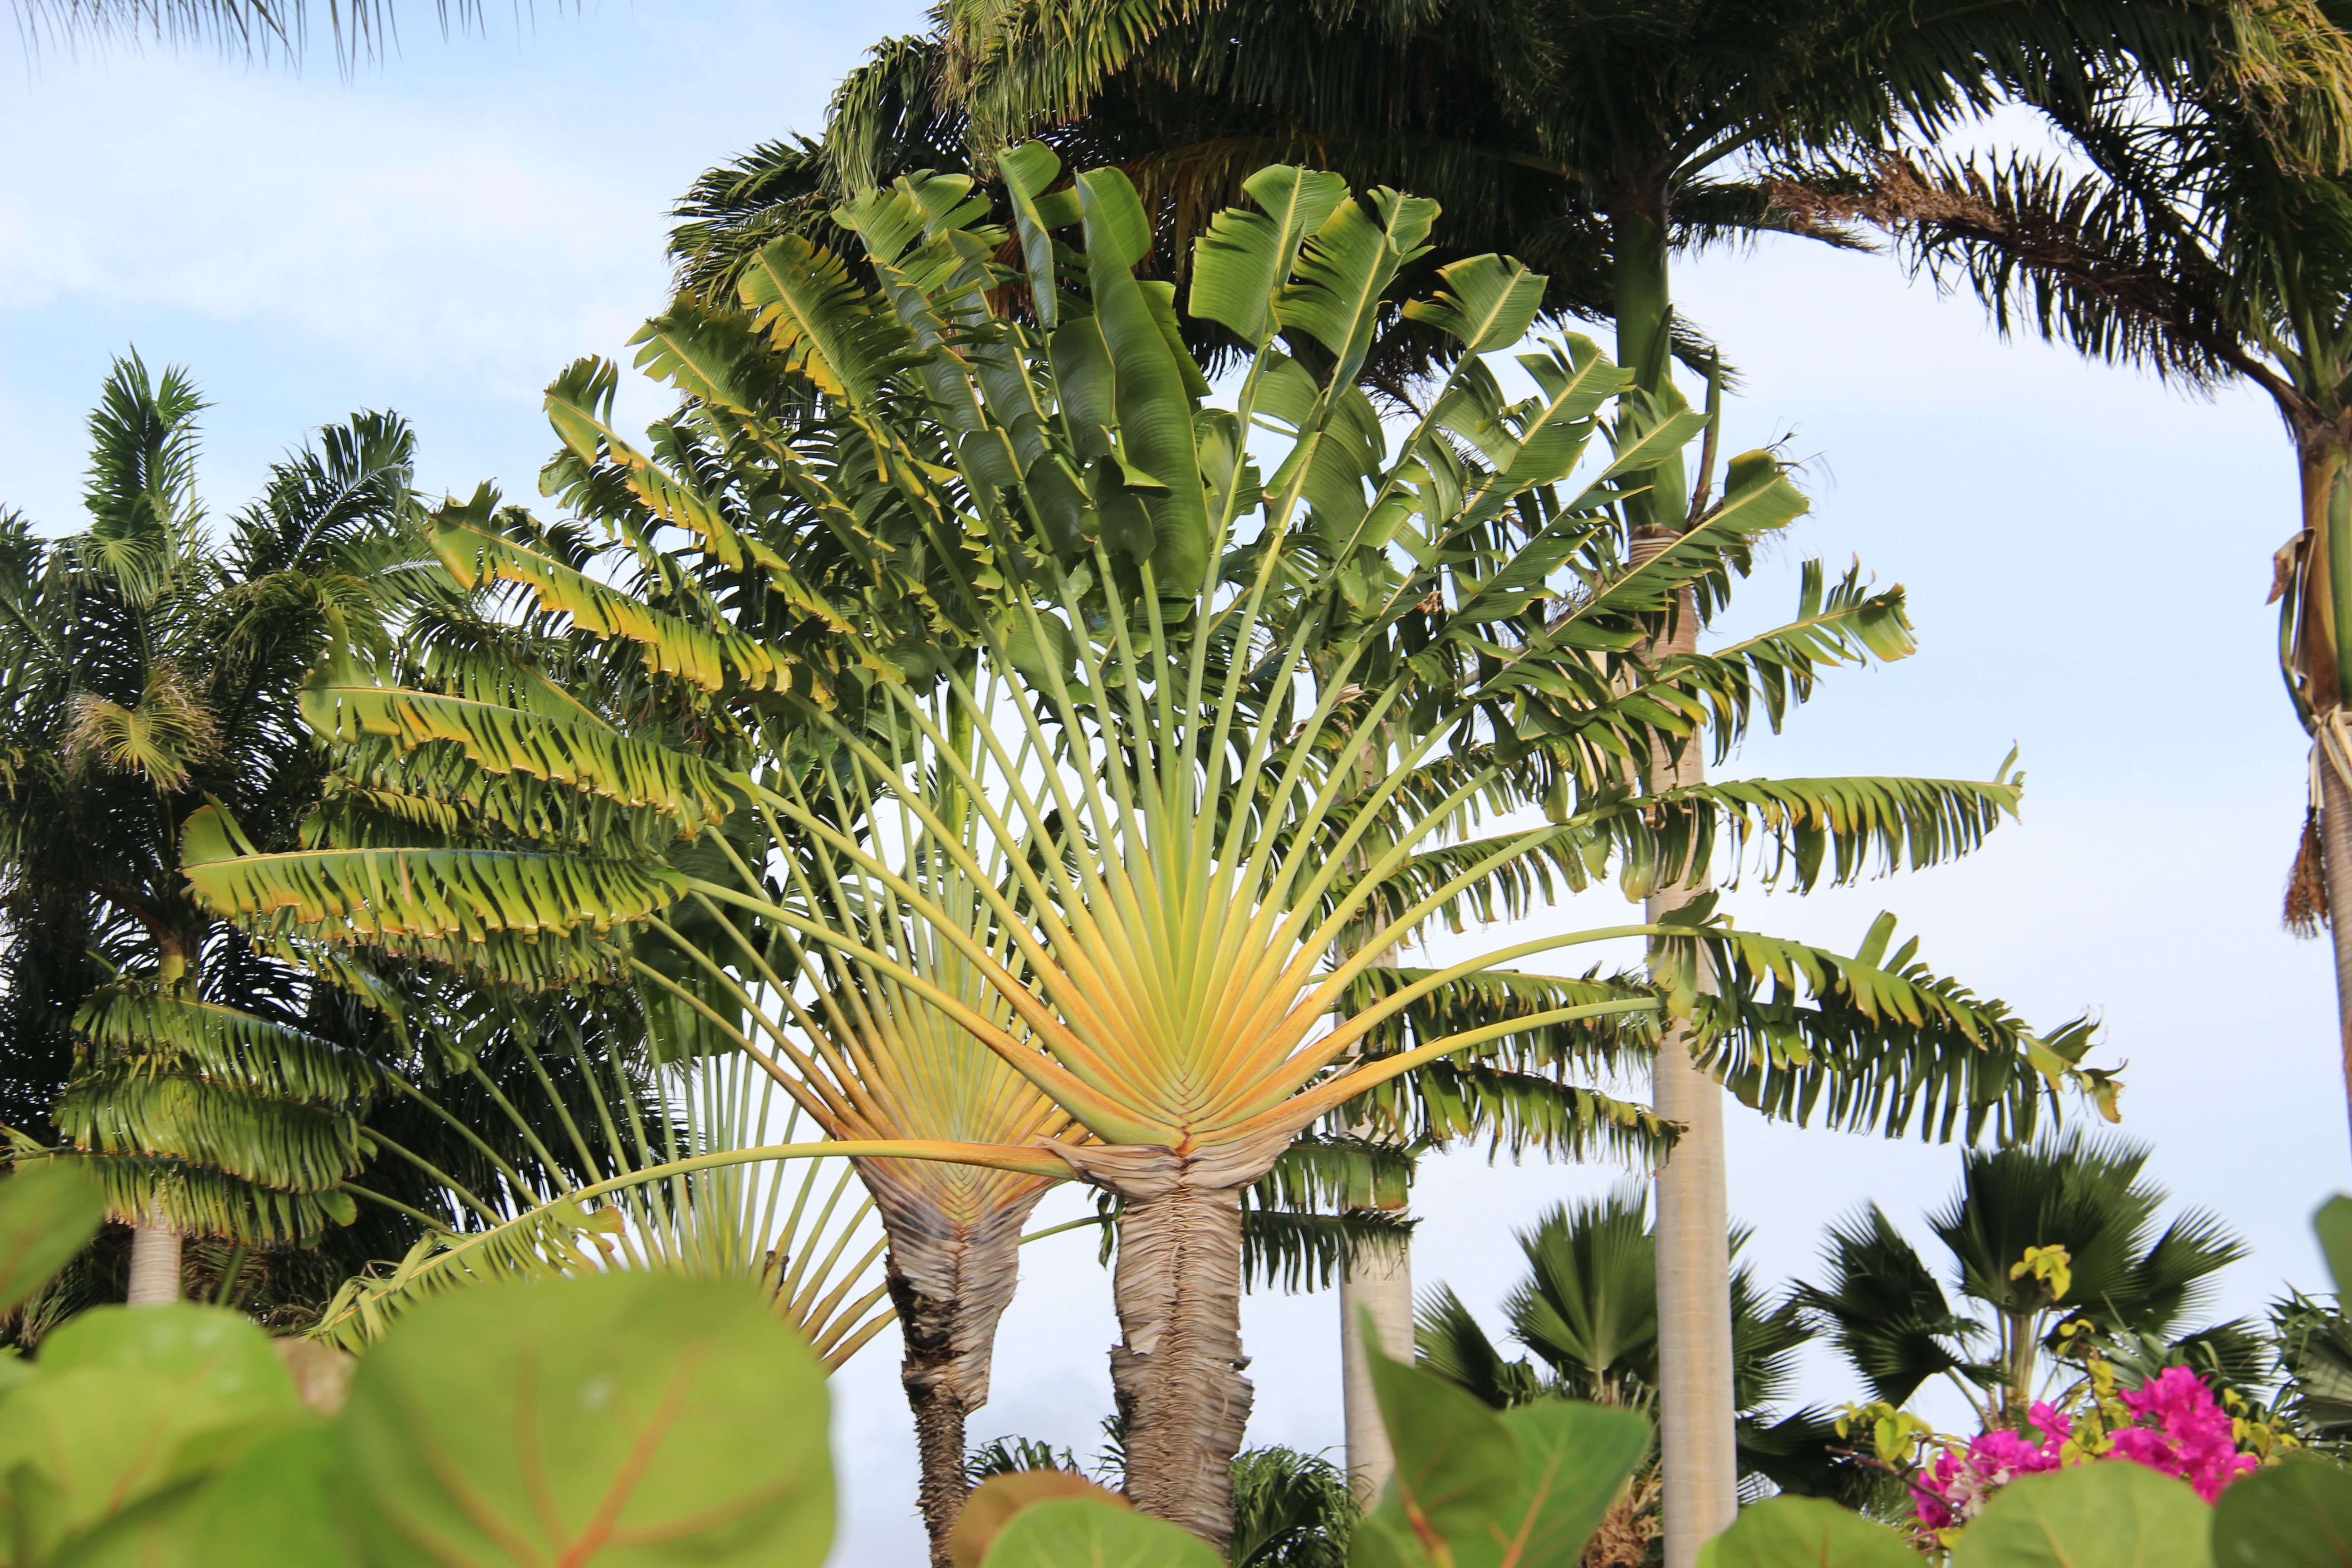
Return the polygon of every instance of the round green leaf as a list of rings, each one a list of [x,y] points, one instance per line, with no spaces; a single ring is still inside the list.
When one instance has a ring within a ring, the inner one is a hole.
[[[26,1300],[89,1242],[104,1218],[105,1200],[97,1184],[82,1173],[63,1163],[42,1163],[0,1183],[0,1313],[10,1311]]]
[[[1919,1568],[1920,1557],[1896,1531],[1823,1500],[1781,1496],[1742,1510],[1731,1529],[1708,1544],[1701,1560],[1702,1568]]]
[[[359,1562],[341,1506],[342,1450],[338,1429],[330,1421],[309,1416],[261,1438],[206,1488],[188,1527],[188,1568],[356,1568]]]
[[[1503,1412],[1500,1421],[1518,1444],[1520,1486],[1507,1510],[1495,1521],[1494,1536],[1517,1543],[1514,1563],[1517,1568],[1572,1568],[1626,1481],[1648,1453],[1653,1437],[1649,1421],[1637,1412],[1567,1400],[1545,1400]],[[1456,1553],[1463,1563],[1478,1561],[1466,1551]]]
[[[2212,1510],[2188,1485],[2132,1461],[2109,1460],[2021,1478],[2002,1489],[1960,1534],[1951,1557],[1951,1568],[2212,1568],[2209,1542]]]
[[[1222,1568],[1217,1552],[1191,1534],[1166,1522],[1086,1498],[1035,1503],[1018,1511],[998,1535],[984,1560],[983,1568]]]
[[[40,1349],[37,1364],[45,1374],[96,1366],[143,1371],[200,1391],[236,1415],[258,1416],[295,1410],[300,1402],[291,1379],[265,1335],[242,1315],[219,1308],[183,1304],[164,1307],[104,1307],[85,1311],[47,1338]]]
[[[99,1523],[93,1530],[60,1549],[48,1563],[48,1568],[190,1568],[188,1522],[205,1490],[199,1482],[187,1482],[151,1497]]]
[[[2315,1456],[2299,1456],[2238,1480],[2223,1492],[2214,1512],[2211,1555],[2220,1568],[2352,1568],[2352,1474],[2336,1462]]]
[[[1415,1518],[1429,1531],[1446,1541],[1485,1536],[1490,1522],[1508,1512],[1520,1489],[1521,1447],[1498,1414],[1466,1391],[1445,1379],[1375,1352],[1367,1357],[1384,1427],[1391,1436],[1397,1463],[1378,1512],[1396,1511],[1401,1522]],[[1366,1344],[1377,1345],[1377,1338],[1367,1334]]]
[[[419,1305],[361,1361],[344,1417],[345,1454],[371,1568],[467,1568],[514,1564],[818,1568],[832,1540],[833,1507],[824,1373],[814,1357],[755,1290],[740,1285],[632,1271],[572,1280],[476,1287]]]
[[[10,1394],[0,1430],[0,1476],[7,1477],[16,1538],[29,1549],[23,1561],[38,1562],[148,1500],[184,1485],[212,1466],[251,1412],[178,1379],[153,1371],[119,1366],[87,1366],[59,1371],[46,1365],[41,1374]]]

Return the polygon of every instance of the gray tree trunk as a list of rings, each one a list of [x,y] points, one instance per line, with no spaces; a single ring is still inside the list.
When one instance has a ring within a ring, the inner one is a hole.
[[[163,1226],[142,1224],[133,1227],[127,1300],[130,1306],[172,1305],[181,1300],[182,1235]]]
[[[1344,1416],[1348,1469],[1357,1498],[1368,1509],[1374,1503],[1394,1470],[1394,1456],[1375,1398],[1362,1331],[1363,1318],[1369,1313],[1379,1348],[1392,1360],[1411,1363],[1414,1355],[1412,1258],[1409,1240],[1401,1237],[1393,1247],[1364,1247],[1348,1265],[1341,1285]]]
[[[1724,1090],[1691,1060],[1684,1030],[1672,1028],[1662,1041],[1654,1070],[1654,1108],[1684,1129],[1673,1152],[1655,1178],[1660,1389],[1660,1441],[1664,1568],[1694,1568],[1702,1545],[1731,1526],[1738,1512],[1738,1487],[1730,1328],[1727,1180],[1724,1142]],[[1651,762],[1650,786],[1654,791],[1704,782],[1703,738],[1693,737],[1677,760],[1661,752]],[[1653,922],[1706,889],[1706,868],[1696,868],[1684,886],[1660,890],[1645,902],[1646,917]],[[1696,609],[1685,594],[1672,635],[1651,650],[1659,658],[1696,649]],[[1637,541],[1633,554],[1637,564],[1664,549],[1667,539]]]
[[[1393,1247],[1368,1247],[1349,1261],[1341,1276],[1340,1297],[1344,1433],[1347,1466],[1357,1499],[1369,1510],[1394,1471],[1394,1454],[1377,1405],[1361,1326],[1368,1312],[1374,1325],[1375,1342],[1389,1358],[1410,1364],[1414,1356],[1412,1279],[1410,1235],[1397,1237]],[[1378,1131],[1370,1119],[1360,1115],[1349,1118],[1349,1131],[1361,1138]],[[1395,968],[1401,960],[1393,945],[1372,961],[1376,967]]]

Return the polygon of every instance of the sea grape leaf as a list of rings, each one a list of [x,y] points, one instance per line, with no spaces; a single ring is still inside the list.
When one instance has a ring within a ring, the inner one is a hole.
[[[0,1184],[0,1314],[9,1312],[27,1300],[94,1237],[104,1218],[105,1201],[97,1184],[67,1163],[49,1162],[31,1166]]]
[[[1920,1556],[1896,1531],[1824,1500],[1780,1496],[1741,1510],[1732,1528],[1702,1548],[1698,1568],[1919,1568]]]
[[[205,1489],[186,1524],[188,1568],[358,1568],[360,1559],[341,1502],[343,1480],[342,1446],[334,1422],[306,1415],[261,1438]]]
[[[2332,1460],[2300,1454],[2233,1482],[2220,1497],[2212,1524],[2212,1558],[2219,1568],[2352,1568],[2352,1474]]]
[[[108,1367],[147,1372],[206,1395],[240,1418],[290,1412],[299,1406],[293,1380],[265,1335],[240,1314],[220,1308],[184,1304],[165,1307],[101,1307],[83,1312],[48,1336],[42,1344],[37,1363],[43,1376],[89,1367]]]
[[[2001,1489],[1960,1533],[1950,1558],[1951,1568],[2212,1568],[2210,1542],[2212,1511],[2188,1485],[2129,1460],[2110,1460],[2022,1477]]]
[[[1216,1552],[1193,1536],[1171,1524],[1089,1498],[1068,1498],[1032,1504],[1017,1512],[998,1534],[984,1561],[984,1568],[1220,1568],[1222,1561]]]
[[[586,1279],[473,1287],[417,1306],[361,1361],[344,1416],[344,1460],[352,1478],[357,1522],[370,1568],[472,1568],[561,1563],[574,1568],[696,1564],[698,1568],[819,1568],[833,1537],[833,1500],[824,1373],[816,1360],[756,1291],[737,1283],[619,1271]]]

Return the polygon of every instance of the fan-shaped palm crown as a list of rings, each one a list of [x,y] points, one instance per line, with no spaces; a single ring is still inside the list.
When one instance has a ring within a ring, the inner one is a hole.
[[[1518,360],[1534,390],[1514,401],[1483,356],[1520,340],[1542,300],[1542,279],[1496,257],[1463,262],[1411,310],[1460,342],[1464,357],[1425,416],[1393,447],[1355,382],[1383,303],[1436,216],[1430,203],[1286,167],[1265,170],[1201,243],[1190,305],[1254,346],[1233,407],[1222,407],[1173,329],[1172,291],[1135,275],[1150,234],[1131,184],[1101,170],[1056,193],[1057,161],[1034,145],[1004,155],[1014,229],[992,231],[966,179],[903,180],[845,210],[879,286],[861,289],[838,258],[794,236],[771,244],[742,282],[744,312],[686,304],[646,329],[642,357],[769,461],[750,494],[672,429],[669,454],[638,454],[609,426],[609,373],[583,366],[551,398],[577,458],[629,487],[656,525],[754,581],[664,573],[647,603],[483,525],[485,506],[445,513],[439,546],[461,579],[499,575],[713,696],[713,719],[759,741],[754,765],[552,710],[332,679],[313,686],[311,719],[555,795],[585,790],[625,821],[664,822],[667,848],[609,833],[586,854],[498,853],[419,843],[250,854],[216,817],[191,827],[184,865],[212,907],[462,957],[533,939],[605,952],[735,1035],[845,1131],[919,1069],[920,1007],[950,1020],[1073,1124],[1010,1140],[869,1138],[733,1153],[940,1160],[1097,1183],[1125,1198],[1116,1287],[1126,1341],[1113,1357],[1138,1502],[1218,1539],[1249,1389],[1237,1372],[1238,1194],[1316,1117],[1424,1063],[1546,1026],[1687,1016],[1705,1053],[1767,1105],[1894,1125],[2025,1119],[2071,1059],[1874,934],[1852,958],[1735,931],[1708,911],[1528,940],[1412,979],[1337,1016],[1382,948],[1537,855],[1670,879],[1726,830],[1776,834],[1811,872],[1971,842],[2014,799],[2014,785],[1849,779],[1634,794],[1654,748],[1730,742],[1759,708],[1776,718],[1826,664],[1908,649],[1898,598],[1810,574],[1798,624],[1710,654],[1639,657],[1679,602],[1711,610],[1753,542],[1804,506],[1769,458],[1744,458],[1688,535],[1631,567],[1624,503],[1704,423],[1626,393],[1631,374],[1573,338]],[[1664,982],[1548,980],[1541,1007],[1376,1056],[1363,1043],[1423,1000],[1517,959],[1623,936],[1655,942]],[[1556,819],[1481,838],[1474,809],[1513,772],[1537,778]],[[656,935],[739,1011],[731,1016],[652,962]],[[730,806],[761,824],[752,853],[709,829]],[[680,900],[724,929],[696,941],[663,912]],[[1720,997],[1692,983],[1702,950],[1723,978]],[[1011,279],[991,259],[1009,239],[1024,265]],[[997,304],[1025,281],[1019,318]]]

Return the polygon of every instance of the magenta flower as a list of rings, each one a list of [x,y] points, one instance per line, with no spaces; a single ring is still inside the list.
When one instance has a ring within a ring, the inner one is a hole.
[[[2239,1452],[2233,1422],[2209,1388],[2190,1370],[2176,1367],[2118,1397],[2134,1420],[2113,1433],[2106,1457],[2130,1460],[2187,1481],[2210,1503],[2235,1479],[2259,1467],[2255,1456]],[[2021,1431],[1996,1429],[1980,1433],[1964,1451],[1948,1447],[1911,1483],[1917,1521],[1927,1531],[1947,1530],[1972,1520],[1990,1496],[2021,1475],[2060,1468],[2063,1447],[2074,1433],[2074,1418],[2045,1401],[2032,1405],[2029,1426]]]
[[[2257,1468],[2258,1459],[2237,1450],[2233,1422],[2200,1378],[2185,1368],[2172,1367],[2137,1389],[2120,1393],[2119,1398],[2137,1418],[2135,1425],[2114,1434],[2112,1453],[2189,1482],[2202,1499],[2211,1503],[2234,1479]]]
[[[2024,1433],[2002,1429],[1989,1430],[1973,1438],[1965,1453],[1945,1449],[1923,1480],[1914,1480],[1915,1511],[1921,1525],[1931,1531],[1946,1529],[1973,1518],[1990,1496],[2020,1475],[2059,1468],[2061,1448],[2072,1432],[2072,1420],[2044,1401],[2031,1407],[2031,1429],[2039,1433],[2040,1441],[2031,1441]]]

